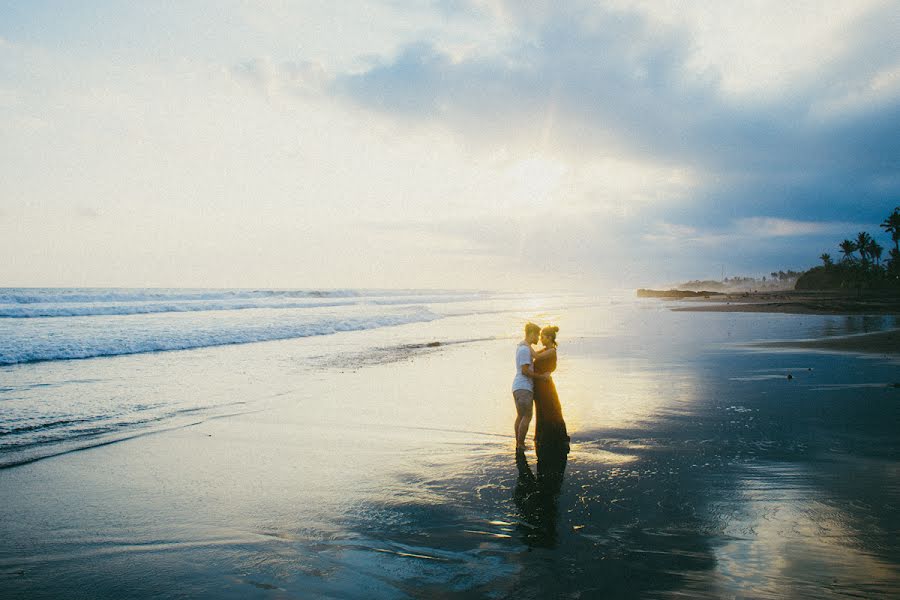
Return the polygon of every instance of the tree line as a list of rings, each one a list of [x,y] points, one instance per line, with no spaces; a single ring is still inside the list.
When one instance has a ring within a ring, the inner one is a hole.
[[[796,289],[864,288],[900,287],[900,205],[878,226],[890,235],[894,247],[889,249],[887,259],[882,261],[884,247],[867,232],[863,231],[858,233],[855,239],[845,239],[837,245],[842,256],[836,263],[828,252],[819,256],[823,264],[806,272],[798,280]]]

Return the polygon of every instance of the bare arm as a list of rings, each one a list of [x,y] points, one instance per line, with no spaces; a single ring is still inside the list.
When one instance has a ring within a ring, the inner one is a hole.
[[[549,374],[543,374],[534,372],[532,365],[528,364],[528,365],[521,365],[521,371],[523,375],[529,378],[537,380],[546,380],[550,378]]]

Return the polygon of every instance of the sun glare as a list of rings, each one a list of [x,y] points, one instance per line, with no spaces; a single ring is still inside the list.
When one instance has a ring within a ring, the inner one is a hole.
[[[568,166],[562,162],[537,155],[535,155],[513,164],[506,173],[511,184],[509,188],[514,197],[533,208],[546,208],[554,193],[560,186],[562,179],[568,171]]]

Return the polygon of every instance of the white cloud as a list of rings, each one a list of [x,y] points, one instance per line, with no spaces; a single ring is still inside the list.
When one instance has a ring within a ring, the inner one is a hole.
[[[873,46],[886,39],[883,29],[863,23],[885,4],[831,4],[824,21],[805,23],[814,6],[754,4],[742,16],[730,6],[679,3],[522,3],[485,0],[404,6],[397,3],[223,3],[213,16],[193,5],[118,7],[105,16],[117,27],[97,30],[89,13],[60,19],[51,35],[36,31],[28,44],[0,39],[0,212],[0,252],[21,259],[0,268],[3,281],[22,284],[219,285],[460,285],[492,288],[534,273],[551,273],[562,281],[646,279],[663,266],[672,269],[732,252],[752,259],[764,244],[833,234],[862,201],[854,192],[868,184],[867,209],[896,193],[898,182],[889,162],[898,142],[889,135],[898,95],[897,56]],[[829,204],[839,190],[852,200]],[[870,44],[859,41],[864,31],[873,31]]]
[[[736,229],[741,235],[755,237],[777,237],[811,235],[824,233],[830,229],[829,224],[768,217],[755,217],[751,218],[739,219],[736,223]]]
[[[691,50],[687,65],[694,74],[716,73],[723,93],[739,97],[748,97],[757,102],[761,96],[770,98],[792,93],[798,85],[807,86],[810,79],[820,77],[822,66],[837,60],[856,43],[854,29],[859,20],[875,11],[897,5],[889,0],[862,0],[851,2],[836,0],[800,0],[786,3],[775,0],[756,0],[735,5],[730,3],[686,2],[678,0],[622,0],[612,4],[623,10],[637,10],[654,21],[667,26],[681,28],[691,37]]]
[[[259,88],[262,92],[271,97],[287,94],[295,94],[306,95],[320,93],[329,79],[323,64],[313,61],[289,62],[275,63],[270,57],[255,58],[230,68],[232,75],[241,81],[246,81]]]

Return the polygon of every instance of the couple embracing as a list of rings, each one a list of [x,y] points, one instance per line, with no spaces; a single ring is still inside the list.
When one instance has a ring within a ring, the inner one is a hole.
[[[516,374],[512,385],[517,414],[515,422],[516,453],[524,452],[526,435],[534,412],[536,416],[534,440],[538,459],[563,459],[569,451],[569,438],[556,389],[551,376],[557,365],[557,347],[556,336],[559,328],[554,326],[541,328],[533,323],[526,323],[525,328],[525,337],[516,348]],[[540,340],[542,346],[541,350],[534,350],[533,346]]]

